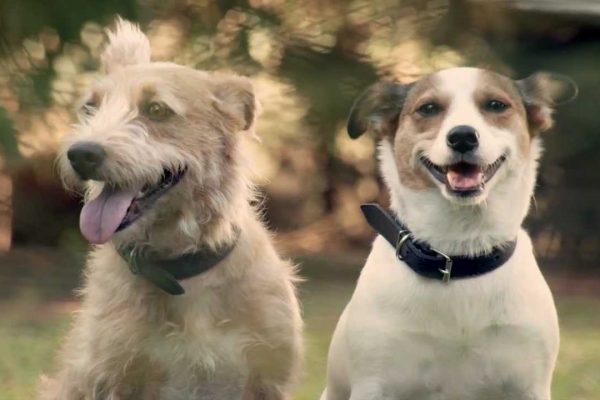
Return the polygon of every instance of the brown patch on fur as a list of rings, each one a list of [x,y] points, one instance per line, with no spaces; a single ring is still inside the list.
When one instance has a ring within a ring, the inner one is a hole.
[[[423,141],[433,141],[438,134],[445,115],[449,100],[447,96],[440,93],[436,88],[434,76],[430,76],[416,83],[407,98],[399,118],[398,128],[393,139],[395,159],[401,181],[406,186],[415,190],[422,190],[436,186],[431,179],[423,169],[414,166],[414,149],[417,144]],[[439,114],[427,118],[420,115],[417,110],[420,106],[430,102],[435,102],[441,106],[442,110]]]
[[[474,101],[479,107],[481,114],[486,122],[492,126],[509,131],[518,136],[519,147],[523,155],[529,154],[532,134],[528,129],[527,122],[527,113],[524,106],[522,98],[514,82],[510,79],[490,71],[481,71],[479,75],[479,81],[474,96]],[[485,111],[485,104],[491,100],[498,100],[509,106],[502,113]]]

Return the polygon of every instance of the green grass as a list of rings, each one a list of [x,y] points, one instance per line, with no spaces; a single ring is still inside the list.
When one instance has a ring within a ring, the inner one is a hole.
[[[0,400],[30,400],[33,396],[38,376],[49,369],[60,339],[68,327],[70,316],[64,313],[52,313],[45,315],[39,311],[39,302],[30,300],[4,304],[1,309],[0,332]],[[561,350],[554,382],[553,400],[600,400],[600,298],[562,298],[558,297],[557,302],[561,319]],[[344,279],[339,281],[324,280],[303,285],[301,289],[306,325],[306,374],[296,396],[297,400],[317,400],[324,384],[326,356],[331,334],[340,313],[352,293],[354,281]]]
[[[69,315],[62,314],[54,315],[41,315],[33,301],[20,301],[13,304],[4,304],[0,311],[0,374],[0,400],[28,400],[34,398],[35,389],[40,375],[43,371],[48,369],[52,363],[55,352],[59,345],[62,336],[66,331],[70,319]]]
[[[558,298],[557,303],[561,325],[561,347],[554,380],[553,391],[553,399],[564,400],[593,400],[600,399],[600,299],[587,299],[583,298],[571,299]]]

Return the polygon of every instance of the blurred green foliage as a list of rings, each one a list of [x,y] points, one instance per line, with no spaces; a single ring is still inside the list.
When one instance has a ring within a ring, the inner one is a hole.
[[[514,76],[523,76],[541,68],[571,75],[581,85],[580,99],[559,109],[556,132],[545,137],[547,152],[541,167],[540,187],[529,223],[539,255],[544,259],[595,266],[600,253],[600,238],[596,228],[600,223],[600,191],[597,187],[600,136],[595,133],[600,89],[596,69],[599,46],[598,14],[576,14],[578,3],[552,14],[535,4],[526,11],[505,7],[508,3],[471,0],[356,0],[348,1],[286,0],[132,0],[82,1],[1,0],[0,5],[0,142],[7,154],[21,154],[18,165],[8,172],[17,183],[14,195],[24,202],[36,196],[45,199],[47,207],[19,205],[14,211],[14,242],[57,245],[64,231],[76,229],[70,224],[52,224],[51,219],[73,222],[78,203],[54,191],[61,185],[52,170],[52,161],[59,142],[73,120],[72,112],[89,82],[99,76],[99,57],[106,40],[102,30],[111,24],[117,14],[140,23],[152,41],[154,57],[201,68],[231,70],[252,77],[264,109],[257,129],[263,145],[256,146],[270,223],[280,231],[303,230],[304,237],[294,236],[300,250],[314,252],[368,242],[371,234],[362,221],[358,206],[363,201],[387,200],[376,170],[373,138],[368,135],[352,143],[344,132],[345,116],[357,95],[377,79],[413,80],[426,73],[450,66],[472,64],[493,67]],[[37,220],[50,221],[39,228],[47,232],[31,232]],[[309,236],[338,237],[337,243]]]
[[[12,160],[19,156],[18,146],[16,137],[16,133],[13,126],[12,122],[4,109],[0,108],[0,145],[2,149],[3,154],[7,159]]]

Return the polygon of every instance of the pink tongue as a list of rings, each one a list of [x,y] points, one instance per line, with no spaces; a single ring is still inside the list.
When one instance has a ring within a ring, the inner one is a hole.
[[[478,188],[482,184],[483,178],[483,174],[479,168],[472,168],[467,170],[468,169],[458,170],[448,169],[447,174],[447,179],[449,184],[453,189],[458,190],[465,190]]]
[[[94,244],[101,244],[107,242],[115,232],[124,218],[135,196],[135,192],[126,190],[116,190],[105,185],[103,190],[100,195],[86,203],[83,207],[80,216],[80,229],[84,237],[90,242]]]

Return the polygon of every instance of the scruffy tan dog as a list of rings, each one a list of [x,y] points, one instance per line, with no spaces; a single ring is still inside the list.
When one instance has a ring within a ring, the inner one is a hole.
[[[249,182],[244,145],[254,125],[255,101],[251,85],[245,78],[198,71],[171,63],[151,62],[149,41],[136,25],[120,20],[102,57],[106,75],[95,83],[81,109],[82,119],[64,145],[58,161],[64,181],[69,189],[87,183],[86,202],[81,212],[80,227],[84,236],[95,245],[86,266],[82,308],[60,354],[60,371],[55,379],[44,379],[40,398],[56,400],[94,400],[287,399],[297,370],[301,353],[301,319],[294,286],[294,268],[276,254],[269,236],[251,204],[253,190]]]

